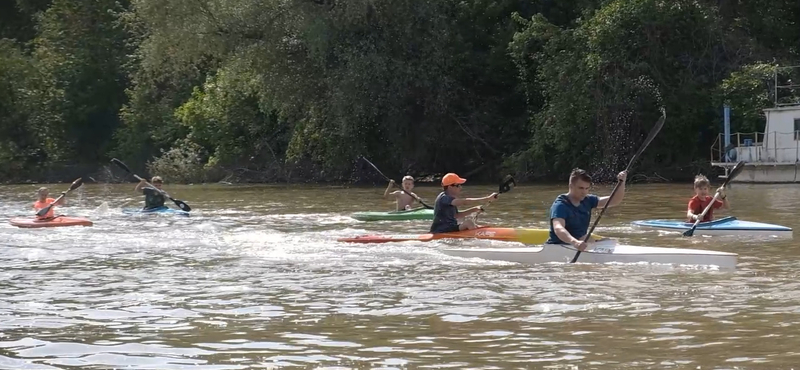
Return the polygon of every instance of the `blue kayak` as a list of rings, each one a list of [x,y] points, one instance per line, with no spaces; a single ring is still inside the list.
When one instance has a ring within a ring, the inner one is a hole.
[[[135,208],[123,208],[122,212],[126,214],[155,214],[172,215],[176,215],[189,216],[191,213],[178,209],[174,209],[164,206],[156,208],[149,209]]]
[[[700,235],[761,235],[792,236],[792,228],[772,224],[738,220],[736,217],[730,216],[711,221],[699,223],[693,234]],[[690,229],[694,223],[688,223],[683,220],[662,220],[641,220],[632,222],[633,225],[645,228],[662,230],[679,232],[683,232]]]

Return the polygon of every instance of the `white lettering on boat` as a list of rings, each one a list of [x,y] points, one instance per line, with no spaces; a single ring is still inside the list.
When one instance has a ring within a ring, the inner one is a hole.
[[[477,237],[493,237],[497,234],[496,233],[495,231],[479,231],[475,233],[476,238]]]
[[[614,247],[612,246],[598,246],[593,249],[592,252],[597,253],[604,253],[608,254],[613,253],[614,249]]]

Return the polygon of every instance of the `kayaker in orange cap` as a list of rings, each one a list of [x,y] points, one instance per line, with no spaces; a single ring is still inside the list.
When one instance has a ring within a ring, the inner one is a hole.
[[[162,192],[158,191],[162,188],[163,182],[162,178],[159,176],[154,176],[150,182],[155,188],[148,186],[146,180],[142,179],[136,186],[134,190],[136,192],[142,191],[145,196],[145,204],[144,209],[151,209],[163,207],[165,202],[165,197]]]
[[[395,183],[394,180],[390,180],[388,185],[384,193],[384,199],[390,195],[393,195],[396,200],[396,210],[398,211],[411,209],[411,207],[415,200],[420,198],[414,193],[412,191],[414,187],[414,178],[411,176],[404,176],[402,180],[402,188],[406,191],[398,190],[393,192],[389,192]]]
[[[479,206],[473,207],[461,212],[458,211],[457,207],[475,204],[480,204],[490,202],[497,198],[498,193],[493,193],[488,196],[480,198],[458,198],[466,179],[460,177],[454,173],[448,173],[442,178],[442,182],[443,191],[436,197],[434,208],[434,218],[430,230],[431,233],[438,233],[451,232],[476,228],[477,226],[472,219],[464,220],[459,224],[458,220],[470,215],[483,211],[483,206]]]
[[[49,193],[49,189],[45,187],[40,187],[37,191],[38,200],[34,203],[33,208],[38,211],[48,206],[55,201],[55,199],[48,197]],[[62,198],[59,202],[52,207],[50,209],[45,215],[37,218],[42,219],[49,219],[54,217],[54,213],[55,205],[63,205],[66,198]]]

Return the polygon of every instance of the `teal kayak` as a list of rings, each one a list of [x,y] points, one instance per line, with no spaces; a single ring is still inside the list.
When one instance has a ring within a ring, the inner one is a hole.
[[[122,212],[126,214],[155,214],[174,215],[178,215],[189,216],[189,212],[177,209],[174,209],[164,206],[156,208],[149,209],[135,208],[123,208]]]
[[[417,208],[409,210],[399,211],[382,212],[376,211],[358,212],[351,215],[352,218],[362,221],[380,221],[384,220],[388,221],[411,220],[433,220],[433,210],[425,208]]]

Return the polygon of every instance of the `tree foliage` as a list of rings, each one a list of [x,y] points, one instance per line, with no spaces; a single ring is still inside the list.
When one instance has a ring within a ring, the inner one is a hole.
[[[253,0],[21,0],[3,5],[0,50],[0,109],[5,113],[0,120],[0,169],[27,168],[53,163],[100,163],[115,155],[137,168],[166,173],[176,181],[215,181],[224,178],[245,181],[348,180],[356,157],[367,156],[389,174],[458,172],[464,176],[494,178],[504,165],[524,177],[562,178],[577,165],[609,178],[625,164],[659,115],[661,106],[668,111],[668,123],[638,166],[643,171],[684,168],[703,161],[720,128],[722,103],[734,106],[736,128],[759,130],[760,109],[769,106],[763,80],[776,64],[796,64],[800,58],[800,6],[797,1],[582,0],[578,1],[462,0],[377,1],[295,0],[268,2]]]

